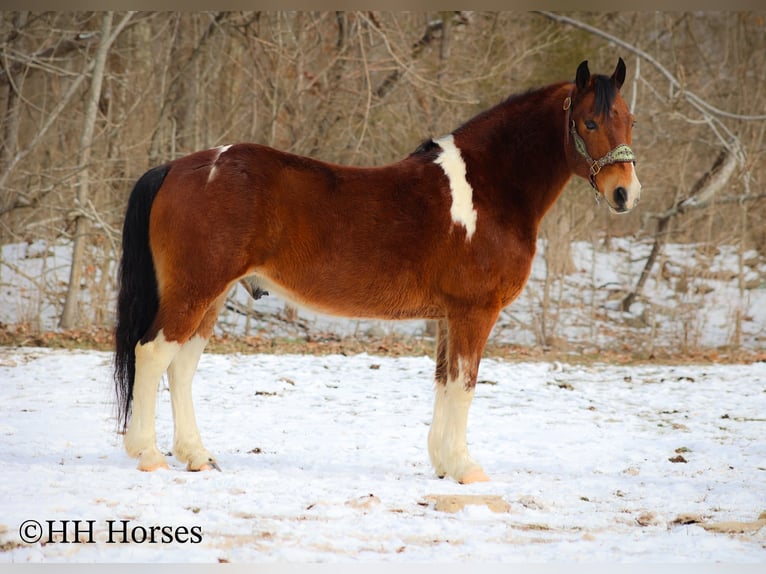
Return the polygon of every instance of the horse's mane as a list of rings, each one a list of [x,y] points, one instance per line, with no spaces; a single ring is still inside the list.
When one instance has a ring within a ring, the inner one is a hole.
[[[603,75],[595,75],[594,80],[595,98],[594,105],[596,113],[600,115],[608,114],[612,107],[617,93],[617,89],[614,83],[610,77]]]
[[[594,75],[593,78],[595,97],[594,103],[595,111],[598,115],[608,114],[611,109],[617,94],[617,89],[611,78],[605,75]],[[458,131],[464,126],[483,116],[491,114],[499,107],[506,105],[529,95],[538,92],[551,88],[554,88],[561,84],[553,84],[549,86],[535,87],[512,94],[495,106],[484,110],[476,116],[468,120],[462,125],[454,130],[454,133]],[[433,139],[427,139],[420,143],[419,146],[409,155],[423,155],[434,151],[438,146]]]
[[[470,118],[451,132],[456,133],[460,131],[466,126],[473,123],[483,117],[493,115],[500,108],[516,100],[524,97],[535,92],[541,91],[551,86],[534,87],[524,91],[514,93],[504,99],[494,106],[485,109],[476,115]],[[432,139],[424,140],[410,155],[410,156],[427,154],[435,150],[440,149],[437,143]]]
[[[432,153],[436,150],[440,149],[438,145],[434,140],[429,138],[421,142],[417,148],[409,156],[422,155]]]

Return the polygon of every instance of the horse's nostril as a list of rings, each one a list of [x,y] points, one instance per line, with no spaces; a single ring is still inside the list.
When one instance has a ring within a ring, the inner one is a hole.
[[[628,195],[627,190],[623,187],[619,187],[614,190],[613,198],[616,204],[621,207],[625,207],[627,203]]]

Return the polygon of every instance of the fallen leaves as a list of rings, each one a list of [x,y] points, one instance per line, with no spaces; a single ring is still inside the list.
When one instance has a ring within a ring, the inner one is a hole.
[[[684,447],[680,447],[675,449],[676,456],[672,457],[668,459],[671,463],[688,463],[688,460],[682,454],[691,452],[690,448]]]
[[[730,521],[708,522],[700,515],[690,513],[678,515],[670,524],[673,526],[697,524],[708,532],[727,534],[738,534],[755,533],[766,525],[766,511],[760,513],[757,519],[752,521]]]
[[[648,511],[644,511],[636,518],[636,522],[641,526],[655,526],[659,525],[663,522],[655,513]]]
[[[753,533],[756,532],[766,525],[766,519],[759,519],[759,520],[747,522],[735,521],[728,521],[712,523],[701,523],[700,525],[707,531],[718,533],[735,534]]]

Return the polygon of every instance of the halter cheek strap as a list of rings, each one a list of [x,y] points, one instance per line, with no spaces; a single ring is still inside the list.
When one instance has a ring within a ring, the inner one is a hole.
[[[571,134],[575,147],[578,152],[587,162],[590,168],[589,181],[594,190],[598,193],[598,188],[595,181],[595,177],[600,171],[602,167],[617,163],[635,163],[636,157],[634,153],[627,144],[620,144],[599,159],[593,159],[589,154],[585,143],[577,131],[574,119],[568,121],[568,133]],[[564,102],[563,110],[568,111],[571,107],[571,97],[567,97]]]

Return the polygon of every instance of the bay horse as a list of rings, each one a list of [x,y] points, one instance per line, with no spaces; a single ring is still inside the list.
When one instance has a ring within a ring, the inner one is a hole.
[[[612,76],[591,75],[586,60],[577,67],[574,82],[561,82],[513,96],[474,117],[448,135],[426,141],[402,161],[378,167],[339,166],[246,142],[193,153],[147,171],[137,182],[128,200],[122,239],[114,369],[117,404],[125,449],[145,471],[168,467],[155,441],[155,403],[160,378],[167,371],[174,424],[173,454],[191,470],[220,469],[215,459],[202,444],[193,409],[190,384],[229,289],[245,277],[257,297],[268,290],[291,302],[329,315],[390,320],[424,318],[438,321],[433,419],[427,439],[430,461],[438,477],[449,476],[462,483],[489,480],[481,466],[470,456],[466,439],[468,415],[483,349],[500,311],[519,295],[530,273],[540,222],[574,174],[587,180],[614,213],[626,213],[638,203],[640,191],[631,144],[633,117],[619,91],[625,80],[626,67],[621,57]]]

